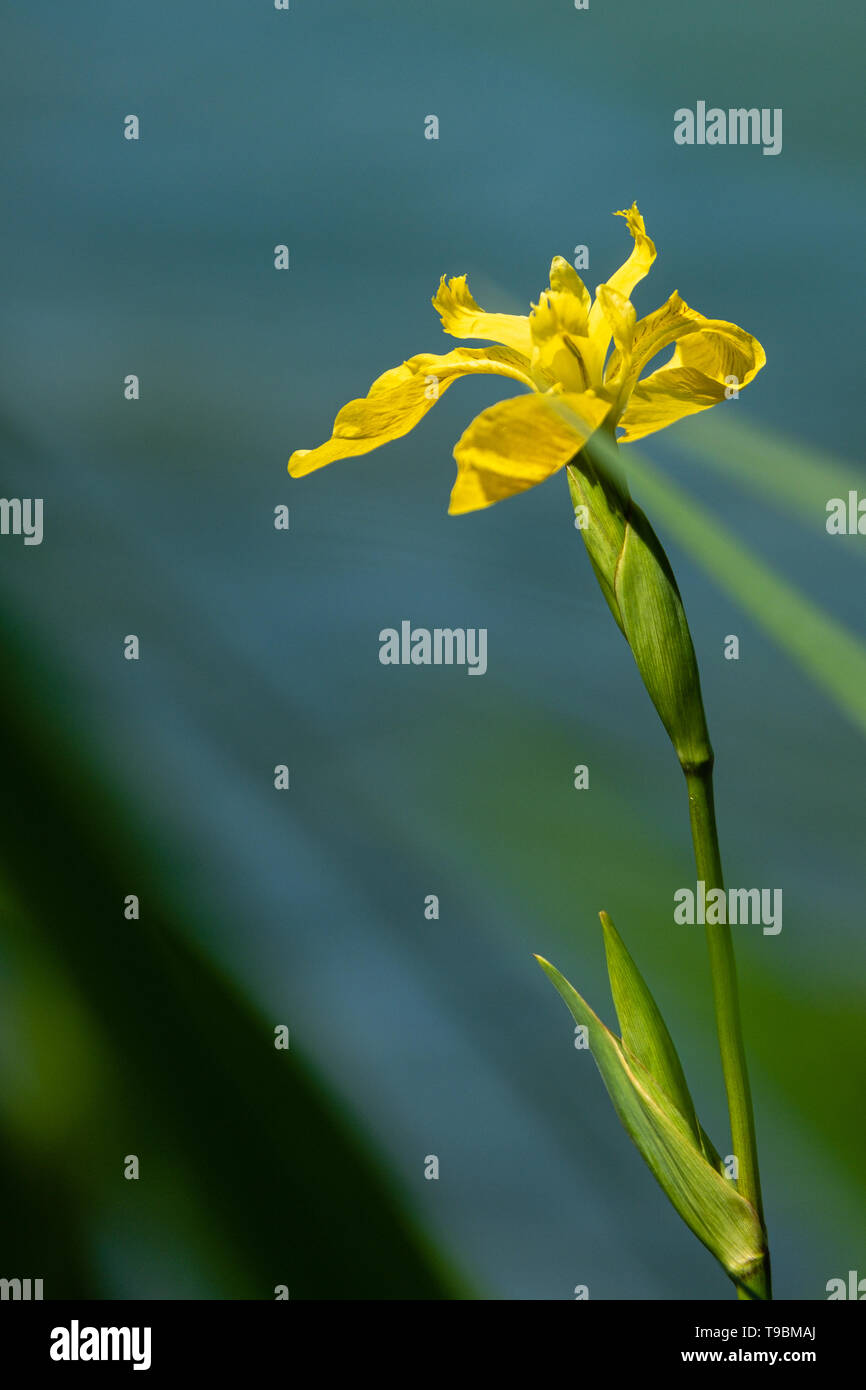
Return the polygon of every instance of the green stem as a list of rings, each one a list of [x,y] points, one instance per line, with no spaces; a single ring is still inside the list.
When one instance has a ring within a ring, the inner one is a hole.
[[[707,924],[706,933],[711,969],[716,1021],[730,1118],[733,1151],[738,1161],[738,1192],[752,1204],[764,1226],[754,1118],[741,1023],[736,967],[731,928],[726,924]],[[711,759],[698,768],[686,770],[691,825],[698,879],[704,881],[707,891],[724,888],[713,797],[712,763]],[[771,1299],[769,1252],[765,1251],[764,1257],[754,1276],[754,1285],[759,1297]],[[751,1295],[738,1286],[738,1298],[749,1299]]]
[[[630,647],[647,690],[668,733],[687,778],[691,823],[698,877],[709,891],[724,889],[714,809],[712,778],[713,759],[701,694],[696,657],[681,598],[670,564],[647,518],[631,498],[619,462],[615,440],[599,430],[568,466],[568,482],[576,514],[584,518],[580,530],[603,594]],[[754,1208],[764,1232],[754,1121],[741,1026],[733,942],[729,924],[706,925],[718,1035],[730,1118],[733,1150],[738,1162],[737,1190]],[[769,1264],[765,1231],[762,1251],[747,1275],[751,1293],[737,1283],[738,1298],[771,1298]]]

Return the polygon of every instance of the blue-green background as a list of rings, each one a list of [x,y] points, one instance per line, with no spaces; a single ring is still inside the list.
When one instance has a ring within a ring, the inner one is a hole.
[[[452,348],[428,302],[441,273],[465,274],[484,307],[522,311],[545,285],[550,256],[588,244],[592,287],[626,258],[626,227],[609,214],[637,199],[660,253],[635,302],[646,313],[677,288],[692,306],[746,326],[765,344],[769,365],[729,418],[859,468],[862,406],[862,11],[806,3],[610,0],[417,5],[300,0],[280,14],[265,0],[14,6],[2,24],[3,215],[0,219],[2,495],[46,499],[43,546],[0,537],[3,801],[0,960],[0,1276],[44,1277],[46,1297],[267,1298],[284,1282],[295,1298],[469,1297],[567,1299],[584,1283],[594,1299],[729,1297],[731,1285],[670,1209],[620,1128],[595,1070],[531,953],[550,956],[611,1023],[597,909],[609,909],[653,986],[677,1042],[706,1127],[724,1153],[728,1140],[701,931],[671,925],[672,890],[693,881],[682,777],[574,532],[563,478],[480,515],[447,518],[453,444],[474,414],[510,389],[496,378],[460,382],[405,441],[294,483],[284,471],[289,452],[325,439],[337,408],[410,354]],[[678,544],[669,543],[697,646],[717,760],[720,825],[730,883],[783,888],[783,934],[740,928],[737,939],[778,1297],[823,1298],[827,1279],[866,1267],[862,1173],[863,733]],[[647,441],[643,453],[761,557],[855,633],[862,625],[863,551],[826,534],[822,503],[810,518],[731,480],[684,445],[702,422]],[[489,672],[381,667],[377,633],[406,617],[417,625],[488,628]],[[784,151],[674,146],[673,110],[696,103],[784,108]],[[142,895],[141,923],[123,920],[124,894]],[[274,1054],[274,1024],[291,1027],[291,1053]],[[572,790],[574,764],[590,765],[590,791]],[[274,244],[290,245],[291,271],[273,270]],[[121,659],[125,634],[140,636],[140,662]],[[273,790],[276,763],[291,766],[291,791]],[[277,504],[291,506],[291,531],[272,529]],[[140,375],[141,401],[122,399],[128,372]],[[122,138],[128,112],[141,118],[139,143]],[[721,656],[728,633],[740,635],[740,661]],[[122,1178],[127,1153],[142,1162],[137,1184]],[[440,1157],[439,1182],[423,1179],[425,1155]],[[440,117],[439,142],[423,139],[428,113]],[[428,893],[441,898],[439,922],[423,917]]]

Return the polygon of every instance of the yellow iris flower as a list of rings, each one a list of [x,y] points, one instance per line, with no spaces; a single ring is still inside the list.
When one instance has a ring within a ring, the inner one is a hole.
[[[465,275],[442,281],[432,301],[449,336],[493,342],[489,347],[460,347],[444,355],[420,354],[378,377],[364,399],[351,401],[338,413],[330,440],[316,449],[294,451],[288,469],[297,478],[342,458],[360,455],[409,433],[457,377],[485,372],[510,377],[529,392],[491,406],[474,419],[454,449],[458,472],[448,508],[452,515],[480,509],[539,484],[568,463],[600,427],[623,442],[636,440],[724,400],[727,388],[743,389],[766,363],[765,351],[754,337],[732,323],[707,318],[690,308],[675,291],[662,307],[639,321],[629,296],[651,267],[657,251],[635,203],[623,216],[634,242],[630,256],[607,282],[597,287],[595,301],[570,263],[557,255],[551,265],[549,286],[528,316],[485,313],[470,294]],[[658,352],[675,343],[670,361],[641,379],[641,374]]]

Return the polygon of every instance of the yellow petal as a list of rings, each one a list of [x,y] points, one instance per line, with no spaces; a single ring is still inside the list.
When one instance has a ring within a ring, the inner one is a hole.
[[[615,215],[626,217],[628,229],[634,241],[633,249],[628,259],[606,282],[606,289],[628,300],[637,284],[646,276],[656,257],[655,245],[646,232],[643,218],[635,202],[629,210],[618,211]],[[589,334],[595,369],[600,371],[611,337],[611,333],[604,311],[601,292],[603,287],[599,285],[589,318]]]
[[[631,380],[657,351],[677,339],[676,349],[667,364],[635,384],[619,423],[626,429],[621,442],[631,442],[726,399],[726,388],[741,389],[750,383],[766,363],[766,354],[757,339],[737,326],[725,321],[709,320],[690,308],[675,293],[667,304],[638,324],[633,345],[633,358],[629,374]]]
[[[533,346],[531,362],[533,373],[547,386],[557,384],[567,391],[583,391],[592,384],[583,349],[588,341],[585,335],[567,331],[568,315],[562,316],[563,298],[549,292],[541,295],[538,305],[534,305],[530,318]]]
[[[579,331],[586,333],[586,324],[591,304],[591,297],[587,288],[574,268],[565,258],[556,255],[551,262],[549,286],[551,292],[570,296],[580,307],[580,318],[583,326]]]
[[[626,430],[619,438],[620,443],[632,442],[725,400],[725,387],[699,372],[677,369],[661,369],[636,387],[619,422]]]
[[[314,450],[299,449],[292,454],[288,468],[293,477],[300,477],[339,459],[361,455],[410,432],[454,380],[466,374],[491,373],[510,377],[534,390],[525,357],[505,347],[459,348],[445,355],[421,354],[386,372],[373,383],[366,398],[351,401],[341,409],[335,421],[331,439]]]
[[[459,514],[484,508],[542,482],[566,464],[582,447],[610,410],[610,404],[590,392],[580,393],[540,393],[516,397],[492,406],[476,418],[464,433],[454,450],[459,473],[451,495],[449,513]]]
[[[593,385],[586,352],[590,298],[588,291],[572,266],[563,257],[555,257],[551,263],[549,288],[540,296],[539,303],[533,306],[529,319],[532,342],[532,367],[534,372],[549,385],[558,384],[566,391],[582,391]]]
[[[705,346],[701,353],[702,361],[691,360],[690,364],[713,375],[713,365],[717,359],[720,372],[719,381],[735,373],[743,383],[751,379],[765,362],[764,350],[749,333],[726,321],[709,319],[689,307],[676,291],[663,306],[637,323],[631,346],[631,362],[628,368],[629,381],[632,386],[644,368],[656,354],[672,343],[692,335],[704,337]],[[611,356],[606,375],[610,378],[617,374],[620,364],[620,353],[616,350]]]
[[[759,341],[746,331],[729,322],[705,319],[700,330],[678,342],[675,354],[668,366],[678,366],[699,371],[725,385],[732,376],[740,388],[750,383],[766,363],[766,353]]]
[[[616,348],[620,354],[629,354],[632,350],[636,327],[636,312],[630,300],[614,289],[608,283],[598,287],[598,298],[609,329],[613,337]]]
[[[461,339],[481,339],[503,344],[521,353],[528,358],[531,351],[531,343],[528,317],[504,314],[488,314],[477,304],[468,288],[466,275],[448,279],[442,275],[438,291],[431,302],[441,317],[444,332]]]
[[[646,232],[644,220],[638,210],[635,202],[630,209],[621,211],[614,214],[626,218],[628,229],[635,243],[628,260],[607,281],[610,288],[626,298],[630,298],[634,288],[648,273],[656,257],[656,247]]]

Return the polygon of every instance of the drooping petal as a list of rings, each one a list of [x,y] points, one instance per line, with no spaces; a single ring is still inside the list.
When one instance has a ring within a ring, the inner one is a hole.
[[[562,467],[579,451],[609,413],[610,403],[590,393],[539,393],[512,398],[490,407],[477,417],[464,433],[454,450],[459,473],[451,495],[449,511],[452,515],[481,509],[528,489],[545,480]]]
[[[726,399],[730,391],[741,389],[750,383],[766,363],[766,354],[757,339],[734,324],[704,318],[674,295],[667,304],[637,325],[629,377],[633,382],[641,369],[657,351],[676,339],[676,348],[669,362],[634,385],[619,423],[626,429],[621,442],[634,441]]]
[[[303,476],[336,460],[364,454],[411,431],[455,379],[468,374],[491,373],[510,377],[529,389],[534,389],[526,358],[506,347],[460,348],[444,355],[421,354],[386,372],[373,383],[366,398],[351,401],[341,409],[335,421],[331,438],[317,449],[296,449],[289,461],[289,472],[295,477]]]
[[[531,351],[531,343],[528,316],[487,313],[477,304],[468,288],[466,275],[448,279],[443,275],[432,302],[442,321],[444,332],[461,339],[481,339],[503,344],[528,357]]]
[[[625,263],[606,281],[606,288],[628,300],[637,284],[647,275],[656,257],[656,247],[646,232],[644,220],[635,204],[630,209],[619,211],[615,215],[624,217],[634,242],[633,250]],[[601,292],[603,287],[599,285],[589,318],[589,334],[594,363],[600,373],[611,337],[611,333],[604,311]]]
[[[676,290],[666,303],[636,324],[631,346],[631,361],[628,368],[628,390],[634,384],[651,359],[670,344],[691,337],[704,339],[704,349],[698,350],[699,360],[691,353],[689,364],[714,375],[715,365],[719,367],[719,380],[734,374],[745,385],[764,364],[766,359],[761,346],[751,334],[727,321],[709,319],[686,304]],[[606,375],[609,380],[619,372],[621,355],[618,344],[609,361]]]
[[[680,369],[661,369],[636,387],[619,422],[626,432],[618,437],[620,443],[632,442],[725,400],[725,387],[699,372]]]
[[[750,383],[766,363],[766,353],[759,341],[746,331],[731,323],[715,320],[707,320],[699,331],[679,341],[676,352],[669,366],[681,365],[685,368],[697,370],[723,384],[734,384],[741,388]]]

